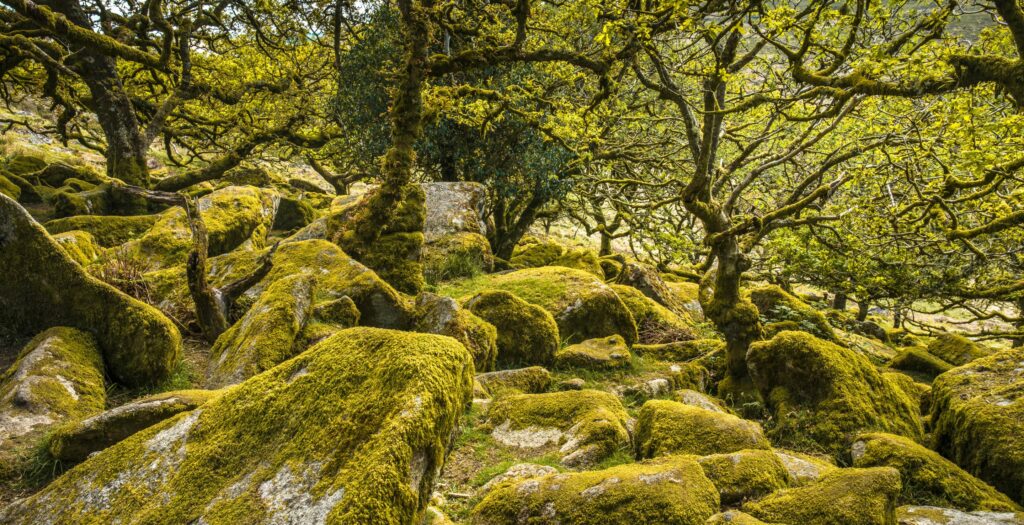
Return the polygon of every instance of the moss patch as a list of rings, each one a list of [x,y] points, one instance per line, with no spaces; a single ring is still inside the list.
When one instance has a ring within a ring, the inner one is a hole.
[[[494,369],[497,352],[497,333],[494,326],[470,312],[460,307],[454,299],[424,292],[417,297],[415,308],[415,318],[413,329],[420,332],[431,333],[453,337],[468,348],[474,357],[475,366],[478,371],[485,372]]]
[[[836,337],[831,326],[823,315],[796,297],[786,292],[776,285],[768,285],[749,290],[750,301],[757,307],[760,314],[768,323],[789,321],[796,323],[796,329],[808,332],[820,338],[836,342]]]
[[[474,314],[493,325],[497,331],[497,352],[496,365],[500,367],[531,365],[547,365],[552,362],[559,343],[558,326],[550,313],[541,307],[528,303],[508,292],[502,291],[493,291],[477,294],[464,303],[465,307]]]
[[[692,340],[695,336],[692,321],[686,316],[679,315],[646,296],[637,289],[627,285],[612,285],[612,287],[629,310],[637,325],[638,334],[640,343],[653,344]]]
[[[960,366],[968,363],[976,359],[990,355],[991,352],[978,344],[964,337],[957,334],[947,333],[942,333],[930,342],[927,347],[928,352],[942,360],[955,366]]]
[[[908,347],[891,360],[888,367],[898,370],[911,373],[917,376],[930,380],[936,376],[953,368],[953,366],[939,358],[931,354],[925,349],[921,347]]]
[[[652,400],[645,403],[638,414],[634,438],[636,457],[645,458],[674,454],[690,454],[703,455],[734,452],[745,449],[768,449],[770,445],[757,422],[744,420],[734,415],[667,400]]]
[[[788,486],[789,475],[786,469],[779,458],[771,450],[742,450],[727,454],[715,454],[701,457],[698,461],[706,475],[719,490],[722,505],[731,505],[758,498]]]
[[[632,366],[632,356],[623,338],[618,335],[614,335],[597,339],[590,339],[562,348],[555,353],[554,363],[556,367],[562,369],[579,368],[599,370],[628,368]]]
[[[840,469],[827,474],[817,483],[808,486],[781,490],[759,501],[745,504],[742,509],[762,521],[810,525],[891,525],[896,523],[895,518],[896,501],[901,489],[899,472],[894,469],[886,467],[863,469]]]
[[[552,379],[550,372],[543,367],[533,366],[525,368],[497,371],[477,375],[476,379],[489,395],[496,398],[512,394],[536,394],[545,392],[550,387]]]
[[[126,216],[106,216],[82,215],[48,221],[43,225],[49,233],[54,234],[77,230],[85,231],[92,234],[98,245],[105,247],[111,247],[119,245],[139,236],[152,227],[160,216],[156,215]]]

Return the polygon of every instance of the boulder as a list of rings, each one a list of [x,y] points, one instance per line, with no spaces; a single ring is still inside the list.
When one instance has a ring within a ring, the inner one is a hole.
[[[86,332],[66,327],[53,327],[39,334],[28,343],[12,366],[0,376],[0,452],[0,457],[35,444],[45,430],[64,422],[87,417],[102,411],[106,400],[102,358],[94,338]]]
[[[18,204],[6,197],[0,195],[0,275],[4,276],[4,285],[0,289],[0,324],[22,334],[34,334],[53,326],[67,326],[90,332],[95,336],[103,355],[106,369],[114,379],[128,386],[152,384],[167,377],[178,359],[181,345],[178,331],[170,321],[157,310],[88,275],[82,268],[64,253],[56,242]]]
[[[737,452],[704,456],[697,460],[705,474],[717,488],[723,505],[732,505],[759,498],[780,489],[788,487],[789,475],[781,461],[771,450],[742,450]]]
[[[893,347],[871,338],[858,334],[836,329],[833,331],[836,334],[839,344],[865,356],[874,364],[883,365],[887,363],[897,356],[899,351]]]
[[[938,376],[932,385],[931,400],[931,426],[933,433],[934,449],[967,471],[992,485],[1018,503],[1024,505],[1024,441],[1019,437],[1024,435],[1024,347],[1018,347],[976,360]]]
[[[988,512],[984,511],[966,512],[960,510],[928,506],[902,506],[897,509],[897,521],[899,525],[1024,525],[1024,513],[1014,512]]]
[[[85,267],[97,261],[102,257],[104,250],[96,242],[92,235],[87,232],[81,231],[69,231],[63,233],[52,235],[53,239],[69,257],[81,266]]]
[[[632,356],[622,336],[613,335],[597,339],[591,339],[559,349],[555,354],[554,364],[556,368],[581,368],[597,370],[603,370],[627,368],[632,367]]]
[[[530,365],[548,365],[553,361],[555,352],[559,346],[559,337],[558,326],[550,313],[541,307],[528,303],[508,292],[502,291],[490,291],[477,294],[463,304],[471,312],[494,326],[497,331],[497,352],[496,365],[500,367]]]
[[[726,414],[732,413],[721,400],[690,389],[680,389],[673,393],[673,400],[683,404],[692,406],[706,410]]]
[[[798,298],[788,293],[776,285],[766,285],[749,290],[750,301],[758,308],[759,314],[770,323],[790,321],[796,323],[796,329],[810,333],[820,338],[835,342],[837,339],[832,327],[821,313],[814,309]]]
[[[20,153],[7,156],[4,160],[3,168],[8,171],[16,175],[27,175],[38,171],[46,167],[46,161],[42,156],[25,153]]]
[[[741,509],[762,521],[806,525],[894,525],[896,521],[895,515],[896,503],[901,488],[899,472],[894,469],[886,467],[863,469],[838,469],[825,475],[816,483],[801,487],[780,490],[758,501],[745,503]]]
[[[889,362],[888,367],[898,370],[929,380],[933,379],[938,375],[951,369],[952,365],[931,354],[925,349],[921,347],[908,347],[903,350]]]
[[[628,309],[613,289],[594,276],[582,271],[558,267],[543,267],[520,270],[507,273],[482,276],[476,279],[455,283],[451,286],[441,288],[441,293],[454,297],[468,297],[483,291],[507,291],[528,302],[544,308],[555,318],[562,341],[572,342],[618,334],[622,336],[629,347],[637,341],[636,323]]]
[[[565,247],[556,242],[532,236],[524,236],[514,249],[512,256],[509,262],[515,267],[522,268],[536,268],[549,266],[565,252]]]
[[[535,478],[551,474],[555,474],[559,471],[551,466],[528,463],[519,463],[511,466],[504,472],[492,478],[478,490],[478,494],[485,495],[495,488],[510,482],[516,482],[531,478]]]
[[[476,379],[491,397],[497,398],[509,394],[539,394],[547,391],[553,381],[550,372],[543,367],[533,366],[525,368],[495,371],[476,375]]]
[[[730,510],[713,515],[705,523],[705,525],[771,525],[740,511],[734,510]]]
[[[680,315],[656,302],[643,294],[634,287],[622,285],[612,285],[612,287],[629,310],[636,322],[640,344],[650,344],[669,343],[695,339],[693,324],[685,313]]]
[[[168,392],[148,396],[58,428],[51,438],[48,449],[52,457],[67,464],[73,464],[83,461],[91,454],[107,448],[142,430],[178,414],[195,409],[220,393],[214,390],[185,390]]]
[[[16,201],[20,200],[22,192],[21,188],[5,176],[0,174],[0,194],[3,194]]]
[[[550,263],[550,266],[557,266],[575,269],[587,272],[601,279],[605,279],[605,275],[598,256],[596,252],[586,248],[579,247],[568,249]]]
[[[899,504],[927,505],[956,508],[970,511],[981,510],[1015,511],[1022,510],[1007,497],[982,481],[969,474],[935,452],[901,436],[881,433],[873,433],[860,435],[852,446],[853,465],[857,467],[867,467],[886,466],[895,468],[900,471],[903,487]]]
[[[991,351],[961,335],[949,333],[942,333],[929,342],[927,348],[928,353],[954,366],[961,366],[979,358],[991,355]]]
[[[241,319],[219,336],[211,349],[206,377],[206,387],[215,389],[238,383],[271,368],[293,356],[302,350],[295,342],[311,315],[315,282],[312,275],[300,273],[281,278],[267,287],[256,302]]]
[[[4,170],[0,169],[0,175],[7,179],[9,182],[18,188],[19,197],[15,200],[25,203],[42,203],[44,200],[42,195],[35,185],[24,178]]]
[[[632,347],[634,353],[643,357],[665,361],[687,362],[725,349],[725,342],[719,339],[695,339],[693,340],[654,344],[637,344]]]
[[[618,398],[611,393],[594,390],[578,390],[536,394],[510,395],[494,401],[489,409],[485,426],[491,433],[492,438],[504,445],[527,449],[558,445],[562,463],[570,466],[594,464],[629,445],[629,434],[627,428],[629,417]]]
[[[554,474],[504,484],[493,490],[474,507],[470,523],[494,525],[544,524],[575,525],[634,525],[644,523],[670,525],[703,525],[708,518],[719,510],[718,493],[694,459],[689,457],[673,457],[654,462],[622,465],[597,471]]]
[[[837,454],[845,452],[849,442],[857,433],[868,431],[884,431],[919,439],[924,436],[918,410],[919,402],[908,395],[896,382],[880,373],[864,356],[804,332],[785,331],[770,340],[752,344],[746,358],[752,380],[774,416],[775,424],[772,434],[781,441],[809,440],[822,449]],[[794,446],[807,447],[808,443],[792,442]]]
[[[626,262],[616,277],[615,282],[621,285],[629,286],[639,291],[647,297],[673,312],[679,314],[685,313],[686,309],[684,302],[680,298],[664,280],[655,268],[645,264],[634,262]]]
[[[110,216],[81,215],[72,217],[50,220],[43,225],[51,235],[78,230],[90,233],[98,245],[105,247],[117,246],[141,235],[152,227],[161,216],[157,215],[125,216]]]
[[[444,463],[447,449],[472,387],[472,358],[463,346],[448,337],[355,327],[333,336],[295,358],[230,389],[196,409],[152,426],[87,459],[39,492],[0,511],[0,522],[13,524],[46,523],[59,515],[74,523],[251,523],[255,524],[418,523],[427,507],[435,477]]]
[[[819,481],[822,476],[837,469],[835,464],[826,459],[798,452],[778,449],[773,449],[773,453],[779,458],[789,474],[789,485],[794,486],[800,486],[810,484]]]
[[[634,441],[636,457],[641,459],[674,454],[688,454],[703,455],[727,453],[748,449],[769,449],[770,445],[758,423],[742,419],[734,415],[668,400],[650,400],[640,408],[635,429]]]
[[[494,259],[488,239],[479,233],[460,232],[442,236],[432,241],[428,241],[424,246],[423,257],[424,279],[429,283],[434,284],[455,279],[471,277],[492,271],[494,267]]]
[[[290,231],[297,230],[306,226],[313,222],[317,217],[316,209],[305,199],[289,197],[281,197],[279,201],[278,208],[272,226],[274,230]]]
[[[487,196],[487,190],[482,184],[470,182],[434,182],[421,184],[424,194],[426,212],[423,230],[427,242],[430,243],[445,236],[464,232],[482,235],[486,234],[486,225],[484,221]]]
[[[416,299],[413,330],[419,332],[450,336],[462,343],[472,353],[477,371],[484,372],[492,370],[497,356],[496,331],[494,326],[465,309],[461,308],[454,299],[423,291]]]

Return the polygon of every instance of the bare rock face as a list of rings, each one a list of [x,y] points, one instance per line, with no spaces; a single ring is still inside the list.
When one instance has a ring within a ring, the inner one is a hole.
[[[472,390],[473,360],[466,349],[451,338],[371,328],[352,328],[327,339],[297,357],[228,390],[194,410],[177,415],[92,456],[37,493],[0,511],[0,524],[50,524],[58,516],[61,523],[123,523],[260,524],[419,523],[427,507],[435,477],[443,465],[451,437]]]
[[[180,353],[180,336],[172,323],[156,309],[132,298],[87,274],[46,232],[20,205],[5,196],[0,196],[0,273],[3,277],[3,284],[0,288],[0,324],[22,334],[31,335],[53,326],[73,327],[93,334],[102,352],[107,371],[117,381],[130,386],[150,384],[162,379],[170,373]]]
[[[486,225],[483,219],[487,195],[485,187],[479,183],[465,182],[434,182],[421,184],[425,194],[426,217],[424,229],[424,233],[428,243],[447,235],[465,232],[486,235]]]
[[[1024,525],[1024,513],[1018,512],[992,512],[984,511],[966,512],[955,509],[927,506],[905,506],[897,508],[898,525]]]

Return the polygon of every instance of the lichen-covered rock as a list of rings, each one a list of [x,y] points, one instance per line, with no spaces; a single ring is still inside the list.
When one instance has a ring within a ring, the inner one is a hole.
[[[837,469],[835,464],[825,459],[798,452],[778,449],[773,449],[773,453],[779,458],[789,474],[789,485],[794,486],[800,486],[816,482],[824,475]]]
[[[132,239],[140,236],[152,227],[161,215],[116,216],[80,215],[72,217],[51,220],[43,224],[47,231],[53,235],[66,232],[80,230],[92,234],[97,244],[103,247],[111,247],[120,245]]]
[[[164,378],[169,374],[178,358],[180,350],[180,337],[174,325],[155,308],[134,299],[90,276],[61,250],[59,246],[18,204],[6,197],[0,195],[0,274],[6,277],[0,289],[0,324],[19,333],[31,335],[53,326],[68,326],[90,332],[95,336],[102,351],[106,368],[114,379],[128,386],[151,384]]]
[[[1024,504],[1024,441],[1020,436],[1024,435],[1024,347],[1018,347],[976,360],[938,376],[932,385],[931,426],[933,433],[934,449],[972,474],[986,481],[1018,503]]]
[[[701,525],[719,509],[718,493],[694,459],[689,457],[675,457],[652,462],[616,466],[605,470],[548,475],[503,485],[490,492],[472,511],[471,523],[483,525],[555,524],[564,525],[634,525],[642,523],[673,525]]]
[[[597,253],[592,250],[580,247],[567,250],[551,262],[549,266],[557,266],[576,269],[589,273],[601,279],[605,279],[605,275]]]
[[[749,290],[750,301],[758,308],[759,314],[769,322],[778,322],[791,321],[797,323],[799,330],[808,332],[820,338],[836,342],[836,336],[831,326],[823,315],[798,298],[788,293],[776,285],[767,285]]]
[[[673,294],[676,300],[680,302],[685,310],[695,319],[699,320],[704,318],[703,311],[699,301],[699,284],[694,282],[680,282],[666,281],[666,285]]]
[[[980,358],[990,355],[992,352],[978,344],[960,335],[951,333],[941,333],[927,345],[927,352],[954,366],[960,366]]]
[[[472,353],[477,371],[484,372],[492,370],[497,356],[496,331],[494,326],[465,309],[461,308],[454,299],[424,292],[417,297],[415,305],[415,320],[412,327],[416,331],[450,336],[462,343]]]
[[[616,283],[629,286],[639,291],[644,295],[673,312],[682,315],[686,310],[682,300],[668,285],[654,267],[640,263],[634,262],[626,262],[616,277]]]
[[[59,515],[63,523],[190,523],[317,524],[362,523],[409,524],[421,519],[456,423],[469,398],[472,382],[472,358],[463,346],[448,337],[355,327],[327,339],[299,356],[224,392],[195,410],[181,414],[138,433],[86,460],[39,492],[0,511],[0,522],[15,524],[44,523]]]
[[[886,467],[863,469],[838,469],[825,475],[816,483],[801,487],[780,490],[758,501],[744,504],[742,510],[763,521],[807,525],[894,525],[896,504],[901,486],[899,473],[894,469]]]
[[[647,344],[669,343],[694,339],[693,323],[688,319],[663,306],[643,294],[634,287],[623,285],[611,285],[626,306],[630,311],[636,323],[640,343]]]
[[[497,290],[507,291],[528,302],[542,307],[552,314],[558,326],[562,341],[574,342],[618,334],[626,340],[627,345],[632,346],[638,339],[635,321],[628,309],[613,289],[594,276],[582,271],[559,267],[543,267],[526,269],[507,273],[483,276],[442,289],[444,294],[454,297],[466,297],[482,291]]]
[[[32,444],[30,440],[39,438],[42,431],[64,422],[90,416],[103,410],[106,399],[102,359],[94,338],[86,332],[67,327],[55,327],[42,332],[28,343],[12,366],[0,376],[0,452],[0,457]]]
[[[899,525],[1024,525],[1024,513],[1016,512],[989,512],[985,511],[965,512],[960,510],[928,506],[902,506],[897,509],[897,521]]]
[[[198,199],[197,207],[206,226],[208,235],[208,253],[211,257],[229,252],[246,243],[248,248],[259,249],[264,247],[266,236],[273,222],[279,199],[276,193],[249,186],[228,186]],[[174,207],[161,213],[154,225],[139,238],[124,244],[125,250],[134,257],[145,260],[155,269],[171,267],[183,263],[193,248],[191,231],[184,208]]]
[[[737,452],[704,456],[697,460],[707,476],[719,491],[722,504],[729,505],[758,498],[788,486],[789,475],[781,461],[771,450],[742,450]]]
[[[919,404],[890,379],[881,374],[864,356],[804,332],[788,331],[778,334],[771,340],[752,344],[746,358],[753,382],[774,415],[776,424],[772,432],[778,440],[800,447],[808,445],[798,440],[810,440],[823,449],[839,454],[845,451],[849,441],[855,434],[866,431],[884,431],[919,439],[924,435],[918,411]]]
[[[921,347],[908,347],[903,350],[889,362],[889,367],[898,370],[914,374],[927,379],[933,379],[938,375],[951,369],[952,365],[931,354],[925,349]]]
[[[561,461],[567,465],[585,465],[595,463],[619,450],[629,446],[629,435],[627,428],[629,417],[618,398],[611,393],[594,390],[579,390],[537,394],[511,395],[494,401],[487,414],[486,428],[490,430],[492,438],[503,444],[520,448],[535,448],[557,445],[562,456]]]
[[[514,248],[512,256],[509,262],[515,267],[524,268],[536,268],[550,265],[565,252],[565,247],[558,243],[532,236],[525,236],[520,241],[518,245]]]
[[[350,328],[358,325],[361,314],[354,302],[349,296],[343,296],[337,299],[332,299],[316,304],[313,313],[313,317],[317,322],[326,323],[343,328]]]
[[[840,345],[855,351],[865,356],[875,364],[882,365],[893,359],[898,353],[897,349],[874,339],[858,334],[836,329],[834,331]]]
[[[94,263],[102,257],[104,251],[96,242],[92,235],[87,232],[81,231],[71,231],[53,235],[52,237],[68,256],[80,265],[84,267]]]
[[[218,337],[210,352],[206,383],[208,388],[217,388],[238,383],[271,368],[295,355],[298,350],[296,340],[310,317],[312,308],[315,280],[312,276],[301,273],[282,278],[270,285],[242,318]]]
[[[552,380],[550,372],[539,365],[525,368],[495,371],[476,375],[476,379],[488,393],[495,398],[511,394],[536,394],[546,392],[550,386]]]
[[[982,481],[969,474],[935,452],[901,436],[881,433],[859,435],[852,447],[853,466],[861,467],[890,466],[900,471],[903,487],[899,503],[959,508],[965,510],[1021,510],[1010,499]]]
[[[492,271],[494,266],[494,259],[488,239],[479,233],[460,232],[442,236],[433,240],[428,240],[424,246],[423,259],[424,277],[428,283],[433,284],[454,279],[470,277]]]
[[[655,344],[635,344],[632,349],[634,353],[643,357],[666,361],[687,362],[725,349],[725,342],[719,339],[694,339],[694,340]]]
[[[634,439],[636,457],[641,459],[674,454],[687,454],[704,455],[728,453],[748,449],[769,449],[770,445],[758,423],[742,419],[734,415],[668,400],[651,400],[642,405],[637,418]]]
[[[111,186],[107,183],[94,188],[82,191],[69,187],[62,187],[45,198],[53,207],[53,217],[60,218],[81,215],[104,215],[110,212],[115,206],[110,190]]]
[[[724,512],[713,515],[705,522],[705,525],[771,525],[740,511],[734,510],[729,510]]]
[[[597,339],[590,339],[559,349],[555,354],[554,364],[558,368],[582,368],[598,370],[604,370],[626,368],[632,366],[632,356],[622,336],[614,335]]]
[[[487,190],[482,184],[470,182],[433,182],[421,184],[424,193],[425,217],[423,230],[428,243],[444,236],[464,232],[482,235],[486,233],[486,225],[484,221],[487,195]]]
[[[273,223],[272,228],[276,230],[291,231],[299,229],[306,226],[314,221],[317,217],[316,209],[305,199],[289,197],[281,197],[278,206]]]
[[[529,463],[519,463],[511,466],[504,472],[491,479],[478,489],[478,494],[485,495],[498,486],[511,482],[516,482],[531,478],[535,478],[559,472],[554,467]]]
[[[547,365],[552,362],[559,345],[559,337],[558,326],[550,313],[541,307],[528,303],[508,292],[502,291],[488,291],[476,295],[464,303],[465,307],[474,314],[493,325],[497,331],[497,352],[496,365],[500,367],[528,365]]]
[[[691,389],[680,389],[673,393],[673,400],[688,405],[719,413],[728,414],[732,413],[725,405],[722,401],[707,395]]]
[[[48,449],[51,456],[67,464],[71,464],[83,461],[91,454],[107,448],[142,430],[180,413],[195,409],[222,392],[214,390],[185,390],[167,392],[142,398],[59,428],[51,437]]]

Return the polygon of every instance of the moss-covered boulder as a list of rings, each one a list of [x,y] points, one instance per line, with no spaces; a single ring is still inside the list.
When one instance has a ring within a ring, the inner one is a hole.
[[[839,468],[829,459],[789,450],[773,449],[773,453],[779,458],[789,474],[789,485],[794,486],[800,486],[817,482],[824,475]]]
[[[904,488],[898,503],[958,508],[965,510],[1021,510],[1010,499],[987,484],[964,471],[937,453],[903,437],[884,433],[870,433],[859,436],[852,446],[853,465],[857,467],[890,466],[900,471]]]
[[[904,349],[888,363],[888,367],[898,370],[929,380],[934,379],[934,377],[951,369],[952,365],[929,353],[925,348],[919,347],[909,347]]]
[[[883,376],[864,356],[804,332],[788,331],[777,335],[771,340],[752,344],[746,358],[752,380],[774,416],[775,424],[772,434],[779,442],[798,447],[818,447],[836,454],[843,453],[855,434],[865,431],[884,431],[919,439],[924,436],[918,410],[919,404],[890,378]]]
[[[184,390],[167,392],[144,397],[79,421],[75,421],[56,430],[49,441],[48,451],[52,457],[67,464],[82,462],[91,454],[107,448],[142,430],[180,413],[195,409],[222,392],[214,390]]]
[[[492,491],[472,510],[471,523],[483,525],[555,524],[564,525],[633,525],[641,523],[672,525],[703,525],[708,518],[719,510],[718,492],[694,459],[689,457],[674,457],[646,463],[622,465],[603,470],[549,475],[506,484]]]
[[[43,225],[50,234],[57,234],[72,231],[84,231],[90,233],[101,247],[111,247],[120,245],[134,238],[138,237],[151,228],[160,217],[160,215],[122,216],[109,216],[82,215],[78,216],[56,219],[47,222]]]
[[[208,388],[216,388],[239,383],[272,367],[292,357],[302,349],[295,343],[311,315],[315,282],[312,276],[300,273],[277,280],[264,291],[256,302],[241,319],[218,337],[210,353],[206,382]]]
[[[299,229],[306,226],[314,221],[317,217],[317,213],[314,207],[305,199],[283,196],[280,199],[272,226],[273,230],[291,231]]]
[[[555,367],[563,369],[574,368],[582,368],[596,370],[606,370],[628,368],[632,366],[632,356],[623,338],[617,335],[594,339],[590,339],[561,348],[556,352],[554,361]]]
[[[525,236],[520,241],[518,245],[514,248],[512,256],[509,262],[515,267],[522,268],[535,268],[552,265],[553,262],[565,253],[565,247],[556,242],[533,236]]]
[[[495,398],[511,394],[539,394],[547,391],[551,384],[552,378],[548,369],[538,366],[490,372],[476,375],[476,379],[489,395]]]
[[[528,303],[508,292],[502,291],[490,291],[477,294],[463,304],[471,312],[494,326],[497,331],[497,351],[496,366],[501,367],[531,365],[547,365],[552,362],[559,345],[558,326],[550,313],[541,307]]]
[[[0,287],[0,324],[18,333],[32,335],[52,326],[68,326],[90,332],[95,336],[102,351],[106,368],[113,378],[126,385],[151,384],[164,378],[169,374],[178,358],[180,350],[180,337],[174,325],[155,308],[131,298],[112,287],[88,275],[79,265],[66,255],[56,242],[13,200],[0,195],[0,275],[5,276],[4,285]]]
[[[781,461],[771,450],[746,450],[725,454],[714,454],[701,457],[698,461],[707,476],[719,491],[722,505],[730,505],[759,498],[780,489],[788,487],[789,475]]]
[[[5,456],[19,452],[40,438],[43,432],[57,424],[87,417],[102,411],[106,400],[102,358],[94,338],[86,332],[66,327],[53,327],[39,334],[28,343],[12,366],[0,376],[0,463],[6,461]]]
[[[705,523],[705,525],[771,525],[738,510],[729,510],[716,514],[710,517]]]
[[[934,449],[972,474],[986,481],[1018,503],[1024,505],[1024,440],[1019,436],[1024,436],[1024,347],[1018,347],[976,360],[938,376],[932,385],[931,426],[933,433]]]
[[[796,323],[799,330],[808,332],[820,338],[832,341],[837,340],[832,327],[821,313],[814,309],[798,298],[788,293],[776,285],[766,285],[749,290],[750,301],[757,307],[760,314],[767,322],[778,322],[791,321]]]
[[[549,264],[552,266],[557,266],[575,269],[587,272],[601,279],[605,279],[605,275],[597,253],[592,250],[581,247],[568,249]]]
[[[837,329],[833,331],[836,334],[839,344],[865,356],[873,363],[879,365],[883,365],[889,362],[898,355],[899,350],[891,346],[874,339],[858,334]]]
[[[693,323],[685,313],[680,315],[656,302],[631,286],[621,285],[612,285],[612,287],[629,310],[636,322],[639,339],[639,343],[650,344],[669,343],[694,339]]]
[[[208,235],[208,254],[212,257],[240,248],[259,249],[265,246],[266,236],[273,222],[279,199],[275,193],[249,186],[229,186],[213,192],[199,199],[197,207],[206,226]],[[146,260],[153,269],[166,268],[184,263],[193,246],[191,232],[185,211],[180,207],[173,207],[161,213],[151,228],[139,238],[123,245],[132,257]]]
[[[18,188],[19,197],[15,200],[25,203],[40,203],[44,202],[43,196],[37,188],[31,182],[24,178],[7,171],[0,169],[0,176],[3,176],[10,183]]]
[[[22,191],[21,188],[5,176],[0,175],[0,194],[4,194],[14,200],[20,200]]]
[[[677,402],[715,412],[730,414],[733,412],[721,400],[691,389],[684,388],[673,392],[672,399]]]
[[[963,336],[951,333],[941,333],[928,344],[927,349],[929,353],[954,366],[960,366],[980,358],[990,355],[991,351]]]
[[[417,298],[415,305],[415,319],[413,325],[414,331],[450,336],[462,343],[472,353],[477,372],[493,371],[497,354],[497,332],[494,326],[467,310],[460,307],[454,299],[423,291]]]
[[[898,525],[1021,525],[1024,521],[1024,513],[1016,512],[994,512],[982,511],[966,512],[955,509],[927,506],[904,506],[897,508],[896,512]]]
[[[492,271],[494,266],[494,259],[488,239],[479,233],[463,232],[445,235],[429,241],[424,245],[423,258],[423,265],[424,277],[427,283],[434,284],[455,279],[471,277]]]
[[[627,428],[629,417],[618,398],[611,393],[594,390],[579,390],[536,394],[511,395],[494,401],[488,412],[485,428],[489,430],[493,439],[505,445],[528,449],[555,446],[559,447],[562,463],[569,465],[586,465],[596,463],[617,451],[629,447],[629,435]]]
[[[541,267],[485,276],[441,288],[443,294],[455,297],[468,297],[483,291],[507,291],[528,302],[544,308],[555,318],[562,341],[574,342],[617,334],[622,336],[630,347],[638,339],[636,325],[631,313],[613,289],[594,276],[582,271],[558,267]]]
[[[15,153],[2,159],[4,169],[16,175],[26,175],[40,170],[46,167],[47,163],[42,156],[30,153]]]
[[[60,218],[82,215],[104,215],[113,211],[116,203],[112,197],[110,184],[104,184],[87,190],[80,190],[70,187],[62,187],[48,195],[45,199],[53,206],[53,217]]]
[[[684,314],[686,310],[684,302],[662,277],[655,268],[648,265],[636,262],[626,262],[614,280],[617,284],[629,286],[638,290],[645,296],[677,314]]]
[[[99,260],[103,255],[105,249],[101,248],[90,233],[82,231],[71,231],[52,235],[53,239],[69,257],[83,267],[87,266]]]
[[[417,524],[428,503],[434,481],[472,387],[472,358],[462,345],[447,337],[356,327],[329,338],[299,356],[224,392],[195,410],[181,414],[138,433],[86,460],[33,496],[0,511],[0,522],[15,524],[40,523],[60,515],[65,523],[346,523]]]
[[[62,162],[55,162],[45,166],[44,168],[32,174],[33,177],[43,183],[52,187],[58,187],[65,186],[69,180],[76,180],[85,182],[94,185],[98,185],[108,181],[107,177],[84,165],[74,165]]]
[[[641,407],[636,422],[634,440],[636,457],[641,459],[674,454],[708,455],[734,452],[745,449],[769,449],[770,445],[758,423],[742,419],[734,415],[668,400],[649,400]]]
[[[901,488],[899,471],[886,467],[862,469],[838,469],[822,477],[819,482],[806,486],[781,490],[758,501],[745,504],[742,509],[753,516],[767,522],[808,525],[896,525],[895,510]]]

